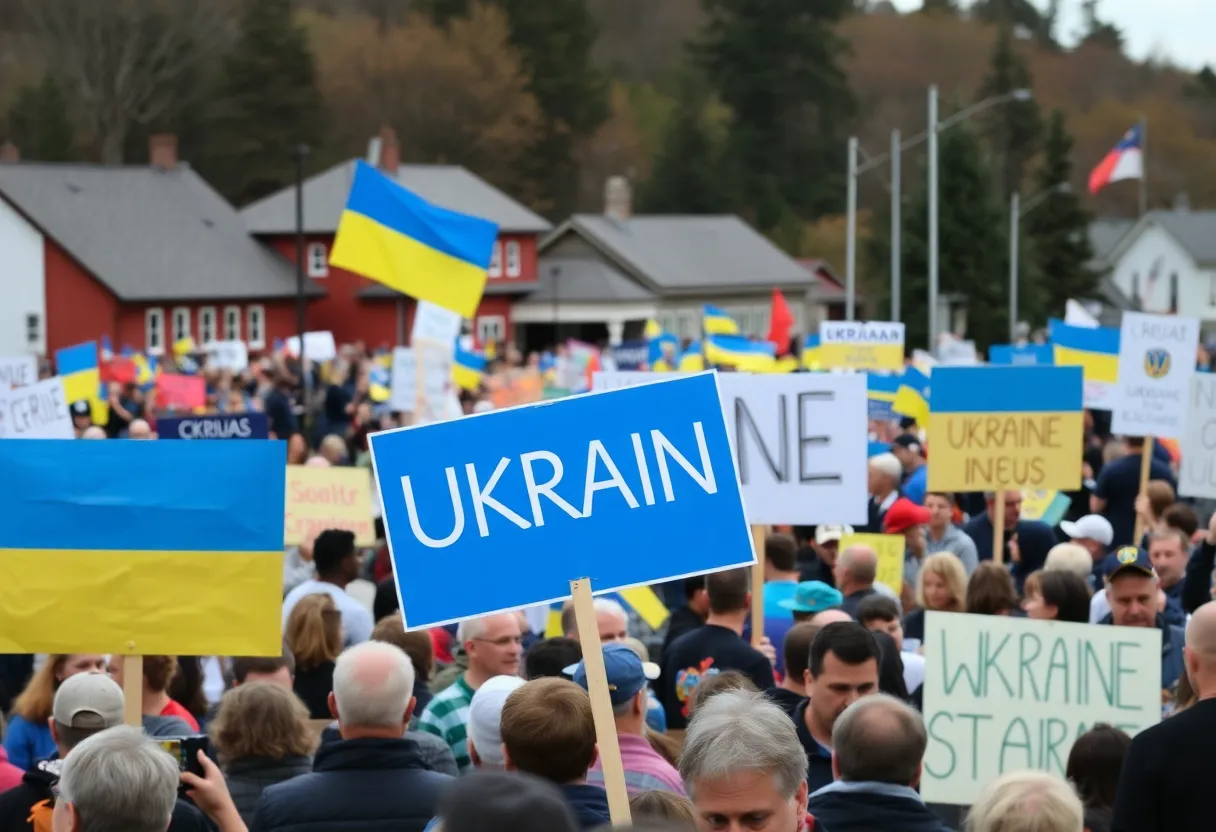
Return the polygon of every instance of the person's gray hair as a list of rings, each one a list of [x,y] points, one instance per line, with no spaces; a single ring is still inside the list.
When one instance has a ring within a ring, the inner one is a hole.
[[[863,544],[855,544],[844,549],[838,556],[838,564],[842,570],[846,571],[856,582],[866,585],[873,585],[877,576],[877,555],[871,547]]]
[[[629,620],[628,613],[620,603],[610,598],[594,598],[593,607],[596,614],[607,612],[619,616],[627,625]],[[561,611],[561,624],[563,635],[570,637],[577,636],[578,632],[576,613],[572,602],[566,602]]]
[[[179,772],[177,760],[134,727],[117,726],[102,731],[84,740],[69,752],[64,762],[59,781],[60,800],[73,804],[80,819],[81,829],[87,832],[163,832],[168,826],[177,797]]]
[[[415,672],[411,659],[406,653],[394,645],[380,642],[365,642],[344,651],[337,659],[333,675],[333,689],[339,720],[346,726],[388,728],[401,726],[405,712],[413,695]]]
[[[922,717],[912,707],[892,696],[880,693],[858,699],[837,718],[832,731],[832,741],[841,780],[857,782],[876,782],[910,787],[916,782],[927,745],[927,733]]]
[[[698,708],[688,726],[678,767],[689,795],[693,797],[698,781],[730,776],[740,772],[769,772],[775,778],[777,791],[786,799],[792,798],[807,776],[807,758],[792,721],[786,713],[760,692],[733,690],[716,694]]]
[[[1079,544],[1071,542],[1057,543],[1048,552],[1043,567],[1043,571],[1051,571],[1072,572],[1088,582],[1093,571],[1094,561],[1089,551]]]
[[[884,452],[868,459],[868,467],[885,475],[892,480],[893,484],[898,484],[904,473],[902,464],[894,454],[889,452]]]
[[[969,812],[965,828],[967,832],[1084,832],[1084,809],[1081,801],[1069,783],[1054,774],[1029,769],[1009,773],[990,781],[982,790]]]
[[[466,619],[458,624],[456,638],[458,644],[463,645],[469,641],[484,637],[486,629],[485,625],[486,617],[473,618]]]

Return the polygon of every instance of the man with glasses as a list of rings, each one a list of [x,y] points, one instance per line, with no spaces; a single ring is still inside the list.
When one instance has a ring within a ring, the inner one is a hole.
[[[462,773],[473,768],[467,745],[467,727],[470,705],[474,692],[490,679],[500,675],[518,676],[523,641],[519,617],[514,613],[502,613],[462,622],[457,631],[457,640],[468,657],[469,667],[452,685],[435,695],[418,721],[418,729],[439,736],[447,742]]]

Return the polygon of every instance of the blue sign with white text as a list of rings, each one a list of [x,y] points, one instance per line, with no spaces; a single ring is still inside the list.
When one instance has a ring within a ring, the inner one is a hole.
[[[263,413],[251,413],[205,415],[179,418],[158,418],[157,423],[157,431],[159,439],[181,439],[186,440],[209,439],[267,439],[269,434],[268,417]]]
[[[1051,344],[1025,344],[1021,345],[1003,344],[999,344],[990,346],[989,353],[990,363],[996,365],[1031,366],[1050,366],[1054,364],[1054,353]]]
[[[569,581],[589,577],[596,593],[753,563],[752,547],[714,373],[704,373],[612,391],[596,393],[371,435],[370,441],[387,534],[407,629],[428,627],[491,612],[556,601],[570,596]]]

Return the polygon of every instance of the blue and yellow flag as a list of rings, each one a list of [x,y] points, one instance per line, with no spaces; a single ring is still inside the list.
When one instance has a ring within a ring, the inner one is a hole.
[[[902,380],[900,375],[867,373],[867,382],[868,418],[872,420],[891,421],[894,417],[894,405]]]
[[[703,320],[702,327],[705,335],[738,335],[740,331],[738,323],[724,311],[714,306],[706,304],[703,308]]]
[[[0,524],[0,653],[103,653],[193,655],[279,655],[281,651],[281,610],[286,450],[284,442],[166,442],[26,440],[0,442],[0,503],[6,507],[5,523]]]
[[[347,204],[339,222],[329,263],[364,276],[417,299],[428,301],[473,319],[483,293],[498,229],[496,223],[433,205],[360,160],[357,167]]]
[[[819,370],[823,369],[823,362],[820,336],[816,333],[806,335],[803,340],[800,358],[801,362],[803,368],[809,370]]]
[[[1049,330],[1054,356],[1054,363],[1058,366],[1082,366],[1085,381],[1112,384],[1117,382],[1120,339],[1120,330],[1116,328],[1099,327],[1093,328],[1070,325],[1053,318],[1049,323]]]
[[[484,371],[487,361],[483,355],[465,350],[456,344],[452,366],[452,375],[453,381],[459,388],[476,391],[481,385]]]
[[[725,335],[708,335],[704,342],[705,357],[711,365],[717,365],[734,367],[739,370],[755,372],[767,372],[775,363],[775,347],[772,343],[752,341],[743,336]]]
[[[914,419],[921,428],[927,426],[930,410],[930,378],[914,366],[907,366],[902,376],[891,409],[896,414]]]
[[[682,372],[693,372],[705,370],[705,364],[704,357],[702,353],[702,343],[699,341],[692,341],[679,357],[678,364],[678,370]]]
[[[57,350],[55,354],[56,373],[61,377],[68,402],[88,401],[90,406],[91,420],[94,424],[105,426],[109,419],[109,407],[102,386],[98,353],[98,346],[96,342],[87,342]]]
[[[600,595],[597,598],[607,598],[617,601],[628,611],[634,612],[654,630],[657,632],[670,615],[670,611],[656,593],[650,586],[639,586]],[[545,638],[562,637],[561,612],[564,602],[558,602],[550,605],[549,617],[546,625]]]

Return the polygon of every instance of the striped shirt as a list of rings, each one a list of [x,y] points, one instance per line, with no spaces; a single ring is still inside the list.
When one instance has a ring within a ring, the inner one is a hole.
[[[649,742],[645,737],[618,732],[618,743],[623,766],[627,792],[631,797],[646,791],[658,790],[671,792],[683,796],[685,792],[680,775],[670,763],[651,748]],[[600,759],[598,757],[586,777],[589,784],[603,786],[603,773]]]
[[[474,693],[462,674],[454,683],[433,697],[418,721],[418,730],[438,736],[448,743],[459,770],[464,773],[472,769],[472,762],[468,752],[467,729],[471,699]]]

